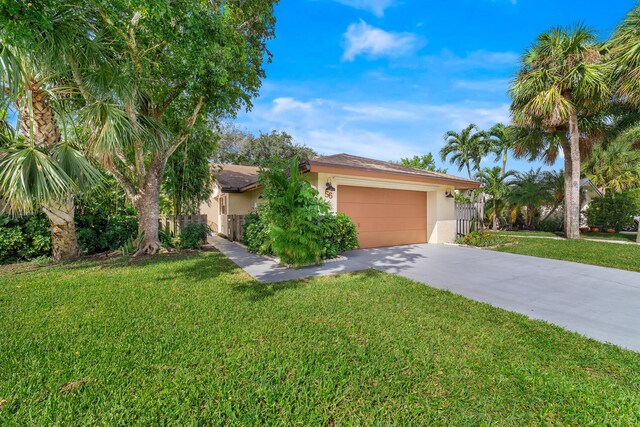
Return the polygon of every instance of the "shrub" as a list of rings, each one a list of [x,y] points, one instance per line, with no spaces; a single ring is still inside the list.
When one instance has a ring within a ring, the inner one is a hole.
[[[51,240],[49,224],[48,220],[42,215],[34,215],[16,218],[11,218],[7,216],[0,217],[0,264],[3,264],[27,260],[50,255],[51,249]]]
[[[346,215],[342,213],[335,214],[329,213],[318,218],[322,243],[321,259],[329,259],[337,257],[341,253],[358,247],[357,230],[351,219]],[[243,241],[249,252],[265,255],[275,255],[273,250],[270,229],[270,221],[265,204],[259,206],[257,210],[247,215],[245,219],[245,229]]]
[[[263,194],[267,201],[262,208],[269,222],[269,237],[273,254],[279,257],[282,262],[296,267],[320,263],[324,251],[323,232],[321,218],[329,213],[329,206],[325,201],[320,199],[318,191],[308,182],[301,177],[298,170],[298,158],[293,158],[288,164],[278,163],[272,163],[271,167],[260,171],[260,181],[263,186]]]
[[[246,245],[249,252],[265,255],[273,255],[271,246],[269,222],[266,215],[263,213],[260,205],[257,210],[247,215],[245,219],[243,242]]]
[[[50,255],[51,251],[51,231],[48,219],[42,215],[34,215],[29,217],[24,224],[23,229],[27,239],[27,247],[24,248],[23,253],[24,259],[31,259]]]
[[[508,243],[512,243],[513,239],[509,237],[490,233],[484,233],[475,231],[463,236],[456,239],[456,243],[470,246],[483,247],[487,247],[496,246]]]
[[[634,215],[640,210],[638,201],[632,192],[617,193],[609,192],[602,197],[592,200],[586,210],[586,214],[587,220],[590,226],[601,226],[614,228],[618,232],[623,226],[632,224]]]
[[[6,227],[0,228],[0,262],[3,264],[15,262],[21,260],[21,254],[22,248],[26,246],[25,237],[20,226],[15,226],[11,227]]]
[[[206,242],[207,237],[210,232],[210,227],[206,224],[190,223],[181,230],[179,247],[182,249],[197,249],[201,248],[202,244]]]
[[[354,249],[358,247],[357,230],[355,225],[349,217],[342,213],[334,214],[330,214],[322,218],[323,233],[324,247],[323,258],[328,259],[335,258],[341,253]]]
[[[100,248],[98,244],[98,238],[96,233],[93,229],[89,228],[80,228],[76,230],[76,234],[81,253],[85,255],[100,252]]]
[[[549,232],[553,232],[560,231],[562,227],[562,218],[558,217],[550,217],[546,219],[541,221],[540,221],[537,228],[542,231]]]
[[[108,218],[107,224],[102,232],[98,237],[99,251],[106,251],[117,250],[127,243],[132,237],[137,237],[138,224],[136,218],[127,216],[113,216]]]
[[[81,252],[86,255],[116,250],[122,247],[132,236],[136,238],[138,225],[135,217],[125,216],[120,215],[104,216],[94,214],[76,215],[76,231]]]

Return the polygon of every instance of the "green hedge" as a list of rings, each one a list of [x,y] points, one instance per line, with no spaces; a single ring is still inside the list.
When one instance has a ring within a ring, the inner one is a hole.
[[[43,214],[19,217],[0,216],[0,264],[4,264],[29,260],[41,257],[47,257],[51,255],[51,242],[49,221]],[[133,217],[123,216],[76,215],[75,220],[78,241],[82,254],[87,255],[120,249],[129,240],[137,235],[137,220]]]
[[[44,257],[49,256],[51,251],[51,240],[49,223],[46,217],[39,215],[14,218],[3,216],[0,217],[0,264],[4,264]]]
[[[595,226],[612,228],[618,231],[624,226],[633,225],[633,218],[640,210],[640,202],[635,192],[630,192],[618,193],[608,192],[604,197],[593,199],[590,203],[586,210],[586,215],[589,226]]]
[[[349,217],[341,212],[337,214],[326,214],[318,218],[317,221],[322,242],[322,248],[321,259],[327,259],[335,258],[340,254],[358,247],[357,230],[355,225]],[[272,256],[276,255],[273,249],[270,228],[270,222],[264,210],[259,207],[257,210],[247,215],[245,219],[243,242],[246,245],[249,252],[264,255],[268,255]]]

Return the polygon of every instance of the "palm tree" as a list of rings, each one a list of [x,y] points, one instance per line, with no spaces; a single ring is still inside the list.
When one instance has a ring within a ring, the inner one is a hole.
[[[570,239],[579,239],[580,152],[580,140],[588,131],[580,128],[580,117],[586,117],[599,110],[607,100],[611,90],[607,82],[607,66],[602,62],[601,48],[592,32],[579,24],[573,28],[555,28],[540,35],[533,46],[523,54],[520,70],[510,89],[512,100],[511,110],[514,124],[525,129],[552,135],[562,149],[564,155],[565,185],[565,236]]]
[[[516,132],[513,126],[506,126],[502,123],[498,123],[492,126],[488,132],[488,139],[490,150],[496,154],[496,162],[502,157],[502,174],[506,174],[506,168],[508,157],[508,153],[514,148],[516,139],[515,138]]]
[[[615,92],[621,103],[625,109],[631,112],[631,114],[637,121],[638,117],[638,108],[640,105],[640,59],[637,53],[640,49],[640,6],[636,6],[629,13],[613,34],[607,44],[613,66],[612,75],[614,80]],[[637,236],[637,242],[640,242],[640,229]],[[636,149],[640,148],[636,145]]]
[[[76,259],[80,254],[75,231],[74,214],[74,192],[96,185],[101,175],[84,156],[81,150],[68,138],[63,138],[62,113],[75,92],[67,83],[71,78],[71,71],[63,68],[60,58],[75,53],[79,63],[90,56],[81,40],[82,30],[74,20],[79,16],[73,13],[57,15],[52,18],[50,31],[41,34],[36,43],[20,43],[19,38],[3,37],[13,42],[0,44],[0,84],[6,105],[12,105],[18,115],[17,126],[20,135],[13,134],[0,153],[0,197],[10,213],[26,213],[41,209],[50,221],[52,244],[52,257],[56,260]],[[84,42],[91,43],[97,34],[84,28]]]
[[[471,124],[459,132],[449,131],[444,134],[445,145],[440,151],[441,160],[446,161],[450,154],[451,156],[449,160],[451,164],[458,166],[458,171],[462,171],[465,167],[468,173],[469,179],[473,179],[472,169],[480,172],[480,162],[483,156],[487,154],[486,133],[479,131],[475,124]]]
[[[536,215],[538,213],[539,207],[547,205],[552,202],[552,197],[545,184],[544,177],[540,168],[524,173],[517,173],[515,178],[511,183],[509,191],[509,200],[511,204],[521,208],[526,208],[525,218],[525,222],[528,228],[533,228]]]
[[[516,174],[514,171],[504,171],[498,166],[482,169],[477,175],[477,180],[482,183],[482,192],[492,197],[489,201],[490,210],[489,213],[492,220],[493,230],[497,230],[499,218],[505,208],[504,197],[508,192],[509,186],[508,178]]]
[[[594,149],[590,158],[583,166],[583,171],[586,177],[588,178],[604,193],[608,191],[621,192],[626,190],[640,187],[640,151],[633,148],[632,143],[626,136],[628,134],[623,134],[607,144],[600,144]]]
[[[545,221],[554,214],[559,207],[564,203],[564,170],[559,171],[549,171],[544,173],[542,179],[542,188],[547,191],[550,197],[549,198],[553,205],[552,207],[541,221]]]

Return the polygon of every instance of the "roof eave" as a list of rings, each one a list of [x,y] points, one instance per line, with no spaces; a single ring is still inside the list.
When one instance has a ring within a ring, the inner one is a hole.
[[[314,166],[323,166],[332,168],[354,170],[368,172],[374,172],[394,177],[401,176],[427,180],[427,181],[442,182],[446,185],[452,185],[457,189],[463,189],[478,188],[481,186],[481,182],[467,180],[462,178],[436,177],[431,177],[422,175],[382,170],[353,166],[340,165],[323,162],[319,162],[312,160],[308,162],[308,172],[314,172]]]

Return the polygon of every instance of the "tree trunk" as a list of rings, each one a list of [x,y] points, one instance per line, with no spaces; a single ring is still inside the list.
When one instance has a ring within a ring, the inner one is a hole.
[[[580,193],[580,162],[579,139],[578,117],[576,112],[572,111],[569,118],[569,132],[570,136],[569,147],[569,151],[565,150],[565,237],[568,239],[580,239],[579,225],[580,205],[579,199]]]
[[[136,244],[137,250],[134,256],[145,255],[154,255],[163,247],[159,239],[159,196],[162,176],[165,162],[159,156],[153,159],[147,172],[145,184],[141,190],[137,192],[135,203],[138,220],[138,236],[136,240]]]
[[[76,233],[74,219],[74,206],[73,197],[70,197],[66,202],[52,203],[42,207],[43,211],[49,219],[51,232],[52,244],[52,257],[54,261],[71,260],[75,260],[79,258],[80,254]]]
[[[22,116],[20,127],[21,133],[28,141],[32,141],[39,147],[50,148],[61,141],[61,134],[55,113],[51,106],[48,93],[38,88],[39,82],[31,81],[31,104],[20,98],[16,103],[21,110]],[[50,222],[52,245],[52,256],[55,261],[74,260],[79,257],[79,248],[75,228],[73,194],[67,200],[60,201],[42,207]]]
[[[503,154],[502,172],[502,176],[504,177],[506,172],[507,156],[507,151],[505,150]]]
[[[473,180],[473,178],[470,165],[467,161],[467,168],[470,181],[471,180]]]
[[[498,230],[498,224],[497,207],[497,203],[494,199],[493,223],[493,230],[496,231]]]

